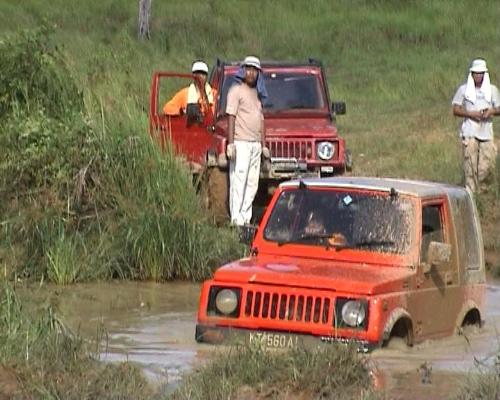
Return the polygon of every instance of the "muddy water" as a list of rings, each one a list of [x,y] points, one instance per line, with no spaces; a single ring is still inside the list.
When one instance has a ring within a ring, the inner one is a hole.
[[[161,385],[175,385],[184,373],[191,370],[195,362],[206,359],[203,350],[198,348],[194,339],[194,331],[199,292],[199,285],[179,283],[173,284],[139,283],[125,283],[121,282],[86,285],[78,285],[57,290],[58,309],[64,322],[74,331],[91,340],[103,336],[100,357],[104,361],[131,361],[140,364],[152,382]]]
[[[216,350],[215,346],[197,344],[194,339],[194,332],[199,291],[199,285],[172,283],[161,284],[147,283],[106,283],[104,284],[80,285],[56,289],[56,302],[63,319],[72,330],[80,332],[84,338],[94,339],[103,331],[106,345],[101,348],[101,359],[105,361],[133,361],[141,365],[152,382],[168,387],[175,387],[184,373],[203,362]],[[486,326],[478,332],[472,332],[468,337],[460,336],[424,343],[407,350],[404,346],[374,351],[370,356],[376,383],[389,393],[390,399],[438,399],[449,398],[463,380],[465,373],[474,368],[477,362],[491,364],[499,347],[500,317],[500,285],[488,285]]]

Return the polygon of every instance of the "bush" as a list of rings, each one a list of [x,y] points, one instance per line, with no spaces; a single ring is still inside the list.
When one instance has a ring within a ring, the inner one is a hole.
[[[0,258],[11,275],[36,278],[47,277],[52,281],[65,284],[85,280],[118,278],[163,280],[168,279],[202,279],[209,276],[213,267],[242,253],[231,231],[218,231],[206,218],[192,184],[190,175],[169,149],[162,153],[149,138],[133,119],[113,118],[107,121],[105,112],[88,112],[60,51],[49,45],[48,28],[43,27],[31,32],[23,32],[1,43],[3,51],[0,55],[0,89],[6,92],[0,100],[0,145],[3,150],[0,156],[0,210],[4,235],[0,239]],[[100,102],[96,100],[88,103],[92,107]]]
[[[238,346],[230,348],[228,352],[222,352],[209,364],[187,378],[173,396],[174,399],[206,399],[239,398],[236,393],[247,392],[245,398],[288,398],[296,395],[300,398],[369,399],[372,395],[371,380],[366,362],[356,353],[354,348],[341,345],[327,345],[311,350],[299,349],[280,352],[266,351],[260,347]]]

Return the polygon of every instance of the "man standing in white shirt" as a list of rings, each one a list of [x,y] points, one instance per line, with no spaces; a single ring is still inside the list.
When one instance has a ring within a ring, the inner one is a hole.
[[[228,136],[226,153],[230,162],[229,170],[230,186],[229,202],[232,225],[242,226],[250,222],[252,214],[252,206],[258,187],[260,168],[261,156],[270,157],[269,151],[265,146],[264,118],[262,108],[262,95],[265,90],[263,86],[263,76],[258,77],[262,73],[260,61],[257,57],[247,56],[243,62],[240,70],[236,75],[236,83],[228,90],[226,112],[228,116]]]
[[[493,138],[492,116],[500,115],[500,95],[497,87],[491,84],[486,63],[484,59],[474,59],[471,64],[466,82],[459,87],[452,101],[453,115],[464,118],[460,130],[460,136],[462,141],[463,157],[463,164],[465,179],[465,186],[475,192],[483,190],[485,181],[494,169],[497,150]]]

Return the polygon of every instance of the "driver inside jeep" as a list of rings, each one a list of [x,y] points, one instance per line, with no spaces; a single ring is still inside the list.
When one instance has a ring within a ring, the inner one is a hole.
[[[208,71],[208,67],[206,63],[202,61],[195,61],[192,65],[192,70],[193,82],[188,86],[178,91],[163,107],[163,111],[166,115],[173,116],[179,116],[184,114],[188,114],[188,118],[195,119],[201,119],[209,112],[214,113],[214,100],[216,97],[216,92],[207,81]]]

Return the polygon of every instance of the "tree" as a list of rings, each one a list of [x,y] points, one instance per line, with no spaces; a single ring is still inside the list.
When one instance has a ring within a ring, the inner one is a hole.
[[[151,7],[152,0],[139,0],[139,13],[138,34],[138,38],[141,40],[146,39],[150,40],[150,35],[149,22]]]

